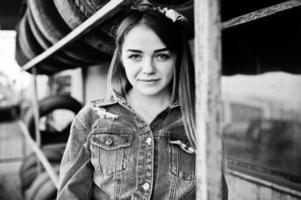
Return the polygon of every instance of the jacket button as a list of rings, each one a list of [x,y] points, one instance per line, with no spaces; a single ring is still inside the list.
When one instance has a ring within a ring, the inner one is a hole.
[[[144,183],[142,186],[144,190],[148,190],[150,188],[150,184],[148,183]]]
[[[111,145],[113,141],[112,140],[111,138],[107,138],[105,142],[105,145]]]
[[[151,144],[152,140],[150,137],[146,139],[146,143],[149,144]]]

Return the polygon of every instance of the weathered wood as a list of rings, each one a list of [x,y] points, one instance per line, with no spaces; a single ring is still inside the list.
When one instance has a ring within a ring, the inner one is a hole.
[[[196,162],[197,190],[197,198],[195,199],[202,200],[212,199],[217,200],[222,199],[222,135],[220,119],[221,109],[220,87],[221,65],[221,39],[219,0],[199,0],[194,2],[195,28],[195,72],[196,94],[196,111],[197,155]]]
[[[222,23],[222,29],[226,29],[251,22],[262,18],[276,14],[280,12],[284,11],[297,7],[301,6],[301,2],[299,1],[294,0],[290,0],[285,2],[270,6],[269,7],[260,9],[234,18],[226,21]]]

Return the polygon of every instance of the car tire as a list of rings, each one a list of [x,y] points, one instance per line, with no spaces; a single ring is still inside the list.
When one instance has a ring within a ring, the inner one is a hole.
[[[21,193],[24,194],[25,191],[30,187],[37,176],[38,174],[37,167],[38,159],[35,153],[32,153],[27,156],[24,159],[19,170],[20,184]],[[52,165],[56,165],[60,164],[65,148],[65,144],[63,142],[62,144],[58,144],[46,145],[42,147],[42,152],[43,152],[45,156]],[[44,168],[42,167],[41,171],[44,171]]]
[[[36,178],[32,184],[30,188],[27,188],[29,189],[25,191],[25,199],[28,200],[55,200],[56,198],[57,193],[57,189],[47,173],[48,172],[44,172],[39,175]],[[58,175],[59,173],[59,165],[56,165],[54,168],[55,171]]]
[[[47,97],[43,99],[38,102],[39,106],[39,110],[40,118],[44,116],[46,116],[52,112],[57,109],[65,109],[71,111],[75,114],[82,108],[82,104],[73,98],[69,96],[63,95],[59,95],[61,96],[53,96]],[[41,132],[41,141],[42,145],[46,144],[57,143],[66,143],[69,135],[71,124],[69,123],[65,128],[65,129],[59,132],[51,132],[51,135],[47,130]],[[30,134],[33,139],[35,139],[35,129],[34,116],[32,111],[30,112],[29,112],[25,120],[25,122],[28,128]]]

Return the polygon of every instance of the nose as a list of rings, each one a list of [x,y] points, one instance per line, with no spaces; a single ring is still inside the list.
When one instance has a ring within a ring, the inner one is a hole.
[[[152,74],[156,72],[156,67],[154,61],[153,62],[152,58],[146,58],[143,63],[142,69],[142,73],[147,74]]]

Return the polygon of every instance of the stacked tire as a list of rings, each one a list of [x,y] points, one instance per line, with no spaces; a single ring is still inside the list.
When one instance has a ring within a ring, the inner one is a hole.
[[[66,24],[57,11],[53,1],[28,0],[22,11],[19,23],[16,29],[17,33],[16,42],[16,49],[15,58],[19,65],[22,66],[35,57],[53,45],[73,30]],[[79,67],[83,67],[107,61],[111,58],[109,52],[101,51],[88,44],[87,44],[80,39],[78,39],[65,47],[44,61],[36,67],[38,74],[52,75],[67,69],[73,69]],[[32,70],[28,71],[32,73]]]
[[[19,23],[17,27],[16,50],[15,57],[18,63],[22,66],[35,57],[56,43],[86,20],[109,1],[107,0],[97,0],[93,1],[87,0],[65,0],[67,1],[55,0],[44,1],[38,0],[27,0],[21,11]],[[87,30],[85,34],[68,45],[44,61],[36,67],[38,74],[52,75],[63,70],[72,68],[90,66],[95,64],[108,62],[111,58],[113,52],[115,48],[115,32],[116,28],[120,22],[131,10],[131,3],[135,1],[127,1],[123,5],[99,21],[99,25],[91,30]],[[189,19],[190,25],[185,27],[186,31],[191,38],[193,35],[193,0],[148,0],[152,4],[163,7],[168,7],[174,9]]]
[[[39,161],[35,153],[31,153],[31,154],[25,157],[20,168],[19,174],[21,186],[21,192],[25,200],[54,200],[56,196],[57,189]],[[48,160],[57,174],[59,173],[59,166],[65,149],[66,143],[68,139],[71,124],[69,122],[62,131],[55,131],[55,132],[46,130],[41,132],[41,149],[45,156]],[[39,101],[39,113],[41,118],[46,116],[50,114],[54,111],[58,109],[62,109],[70,111],[75,114],[82,108],[82,104],[73,98],[69,96],[62,95],[60,96],[50,96],[43,99]],[[25,122],[32,138],[35,139],[35,128],[33,112],[31,111],[27,114]]]
[[[57,195],[57,190],[46,172],[44,172],[38,176],[35,180],[30,188],[26,191],[25,198],[27,200],[55,200]],[[59,169],[59,167],[57,164],[54,168],[57,173],[58,173]]]
[[[50,96],[43,99],[38,102],[39,106],[39,114],[40,118],[48,116],[50,114],[56,110],[62,109],[73,112],[75,114],[82,108],[82,104],[73,98],[69,96],[63,95],[59,95],[61,96]],[[41,130],[41,141],[42,145],[54,143],[63,143],[67,142],[67,141],[69,134],[71,123],[71,121],[68,125],[67,123],[65,127],[62,131]],[[25,122],[32,138],[35,139],[35,131],[34,114],[32,110],[31,111],[30,110],[25,118]]]
[[[54,200],[56,195],[57,191],[52,181],[47,173],[42,166],[34,152],[25,158],[22,163],[19,173],[21,184],[20,188],[24,199],[29,200]],[[65,142],[60,144],[54,144],[46,145],[41,148],[44,154],[52,166],[55,172],[59,175],[59,167],[63,154],[65,147]]]

